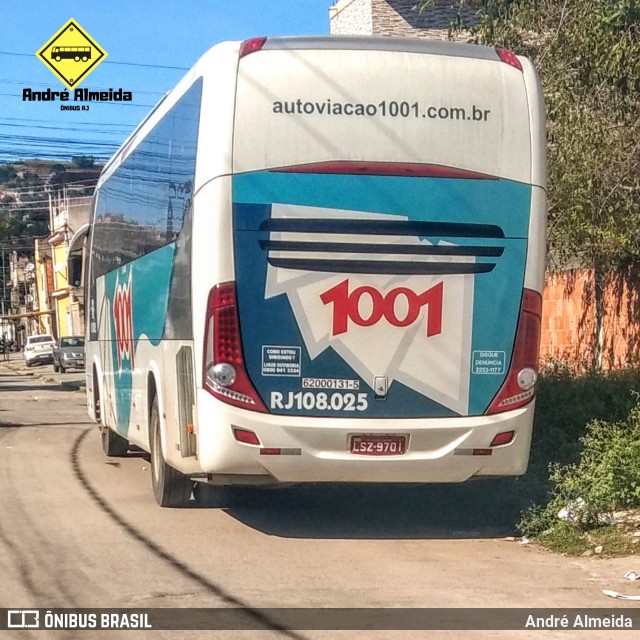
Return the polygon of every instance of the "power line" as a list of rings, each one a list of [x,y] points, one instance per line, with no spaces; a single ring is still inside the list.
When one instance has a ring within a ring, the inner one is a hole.
[[[88,125],[105,126],[126,127],[130,127],[132,128],[138,126],[138,123],[133,124],[127,123],[91,122],[93,121],[79,121],[73,123],[77,125],[79,124]],[[0,116],[0,120],[7,120],[11,122],[17,121],[22,122],[55,123],[60,122],[57,120],[44,120],[37,118],[17,118],[19,117],[9,118]]]
[[[137,107],[152,108],[156,105],[150,105],[131,102],[125,101],[111,101],[108,105],[119,105]],[[11,97],[16,97],[21,98],[23,97],[19,94],[6,93],[2,92],[0,96]],[[52,101],[32,101],[37,103],[46,102],[54,102]],[[91,104],[91,101],[88,102]]]
[[[106,60],[101,64],[109,64],[127,66],[132,66],[152,68],[160,68],[164,69],[188,71],[189,67],[174,66],[168,65],[159,65],[153,64]],[[34,57],[33,53],[10,52],[0,51],[0,55],[4,55],[26,57]]]
[[[53,186],[50,184],[41,185],[14,187],[6,187],[4,191],[18,192],[27,191],[31,192],[36,191],[48,191],[47,187]],[[85,183],[96,183],[98,177],[94,178],[90,178],[82,180],[73,181],[69,182],[65,182],[63,186],[68,187],[66,188],[73,187],[77,185],[82,185]],[[84,188],[82,187],[75,187],[78,188]]]
[[[29,87],[50,87],[50,84],[44,83],[34,83],[28,80],[23,81],[17,80],[12,80],[0,78],[0,83],[5,84],[11,84],[23,86],[29,85]],[[137,89],[130,89],[126,89],[132,93],[145,94],[164,95],[165,91],[153,91]],[[98,86],[96,87],[92,87],[92,91],[107,91],[112,87],[102,87]]]
[[[39,129],[60,131],[61,127],[50,126],[42,125],[20,124],[4,123],[0,122],[0,127],[24,128],[29,129]],[[87,132],[108,135],[116,135],[120,133],[127,133],[128,130],[123,128],[121,132],[117,131],[111,131],[96,129],[85,129],[65,126],[63,131]]]
[[[38,136],[34,136],[19,134],[6,134],[2,136],[4,141],[9,141],[43,143],[62,143],[66,145],[76,146],[80,144],[91,144],[97,146],[107,146],[111,147],[115,144],[114,142],[94,140],[88,140],[82,141],[64,137]]]
[[[0,162],[11,164],[16,164],[30,160],[35,159],[43,161],[62,162],[69,161],[69,150],[54,150],[48,149],[44,150],[40,147],[34,146],[32,147],[21,147],[20,149],[7,151],[0,151]],[[92,156],[97,164],[103,164],[113,156],[113,153],[108,152],[104,153],[90,148],[74,150],[73,154]]]
[[[20,205],[22,204],[30,206],[34,206],[39,204],[43,204],[49,205],[49,199],[42,199],[44,200],[26,201],[22,201],[9,203],[5,203],[4,202],[5,206],[14,207],[20,207],[15,210],[24,210]],[[76,188],[75,190],[80,190],[80,188]],[[84,188],[90,188],[89,186]],[[1,205],[4,203],[0,203],[0,207]]]
[[[0,162],[4,162],[14,164],[33,159],[61,162],[68,161],[70,155],[68,150],[64,151],[43,150],[42,148],[35,146],[33,147],[26,147],[13,151],[0,151]],[[74,150],[74,154],[92,156],[97,163],[100,164],[105,162],[112,157],[113,153],[104,153],[90,148]],[[118,147],[114,147],[114,153],[117,148]]]

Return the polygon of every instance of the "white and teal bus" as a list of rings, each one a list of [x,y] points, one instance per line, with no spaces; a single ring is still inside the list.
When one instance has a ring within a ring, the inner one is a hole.
[[[86,367],[89,414],[100,426],[106,455],[124,455],[131,445],[150,453],[154,494],[160,506],[177,506],[191,498],[211,499],[220,486],[307,482],[414,483],[461,482],[473,477],[522,475],[527,467],[533,420],[546,244],[544,111],[539,82],[531,62],[505,50],[416,39],[323,37],[257,39],[214,46],[144,120],[105,167],[97,187],[88,242]]]

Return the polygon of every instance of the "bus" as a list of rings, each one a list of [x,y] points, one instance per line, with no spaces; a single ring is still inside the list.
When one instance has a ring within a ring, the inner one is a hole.
[[[544,109],[539,81],[531,61],[502,49],[414,38],[336,37],[259,38],[218,44],[208,51],[138,127],[104,167],[96,189],[87,243],[86,292],[86,372],[88,413],[100,428],[107,456],[125,455],[131,446],[150,453],[153,494],[161,507],[220,500],[235,486],[299,483],[438,483],[524,474],[528,463],[534,413],[546,244]]]
[[[63,59],[72,59],[78,62],[81,60],[85,62],[91,58],[91,46],[53,46],[51,52],[51,58],[60,61]]]

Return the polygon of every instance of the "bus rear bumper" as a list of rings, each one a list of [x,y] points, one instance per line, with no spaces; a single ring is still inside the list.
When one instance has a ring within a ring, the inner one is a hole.
[[[237,475],[239,484],[246,484],[246,476],[263,476],[263,480],[287,483],[314,482],[421,483],[462,482],[474,477],[489,476],[516,476],[525,473],[528,462],[535,402],[523,408],[497,415],[465,418],[382,420],[334,419],[279,416],[252,412],[225,405],[205,392],[200,392],[199,403],[198,458],[203,474],[224,478],[225,483],[233,483]],[[351,437],[361,435],[402,435],[406,437],[407,451],[400,455],[369,455],[355,454],[350,451]],[[259,438],[260,445],[243,444],[234,437],[234,429],[250,430]],[[493,447],[489,446],[496,434],[513,430],[514,436],[510,443]]]

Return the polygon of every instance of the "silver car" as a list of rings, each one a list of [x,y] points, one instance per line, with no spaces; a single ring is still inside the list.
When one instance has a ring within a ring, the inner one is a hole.
[[[84,369],[84,360],[85,362],[84,347],[85,340],[84,336],[68,336],[59,338],[53,350],[53,371],[64,373],[66,369],[73,368],[77,368]]]

